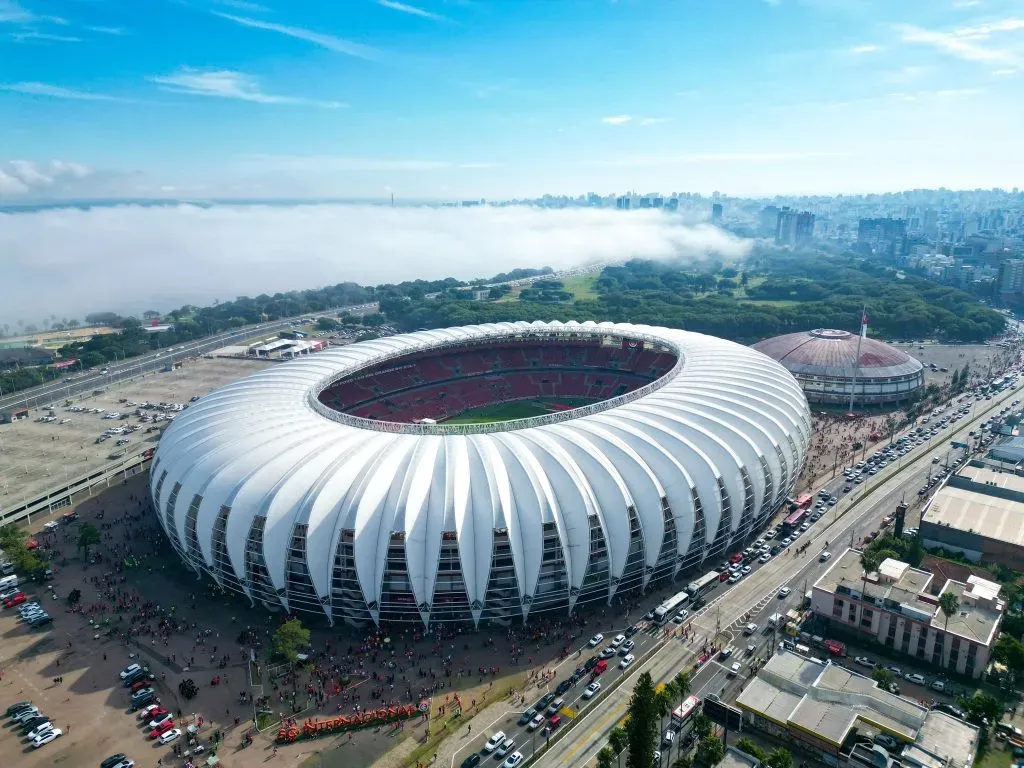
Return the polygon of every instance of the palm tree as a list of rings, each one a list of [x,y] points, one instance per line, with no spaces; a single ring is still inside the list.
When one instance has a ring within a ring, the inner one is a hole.
[[[672,682],[680,707],[685,699],[691,694],[692,690],[690,675],[684,671],[679,671]],[[681,748],[681,739],[677,739],[676,741],[677,759]]]
[[[866,591],[866,580],[869,573],[876,571],[883,559],[876,550],[866,549],[861,552],[860,563],[863,569],[862,580],[862,596]]]
[[[611,768],[611,767],[615,761],[615,754],[610,748],[606,746],[599,751],[597,755],[597,764],[598,768]]]
[[[960,605],[960,601],[958,595],[952,592],[944,592],[940,597],[938,601],[939,607],[945,617],[944,632],[948,626],[948,621],[951,616],[958,612]]]
[[[662,689],[655,694],[655,704],[660,718],[659,741],[664,731],[664,720],[666,716],[670,714],[673,708],[673,692],[670,687],[673,683],[667,683]]]

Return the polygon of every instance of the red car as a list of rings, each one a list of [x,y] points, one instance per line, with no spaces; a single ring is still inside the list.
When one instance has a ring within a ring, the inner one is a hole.
[[[174,722],[172,719],[168,719],[151,731],[150,735],[150,739],[157,739],[164,733],[174,728]]]
[[[23,592],[19,592],[11,597],[4,601],[4,605],[9,608],[13,607],[25,602],[27,600],[27,596]]]
[[[155,705],[149,705],[139,713],[139,718],[147,721],[147,722],[158,718],[168,713],[168,709]]]
[[[134,693],[140,690],[149,686],[151,682],[149,679],[143,678],[133,683],[130,689],[131,693]]]
[[[735,553],[729,557],[729,564],[734,564],[738,563],[744,559],[742,553]]]

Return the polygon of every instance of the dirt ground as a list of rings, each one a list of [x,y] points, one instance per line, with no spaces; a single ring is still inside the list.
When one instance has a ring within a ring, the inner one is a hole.
[[[33,408],[29,419],[10,424],[0,424],[0,509],[13,506],[29,497],[37,497],[55,485],[107,464],[111,453],[117,449],[113,439],[97,445],[95,440],[106,428],[124,423],[140,423],[137,417],[112,420],[102,419],[105,412],[130,410],[119,399],[124,398],[133,402],[150,402],[187,403],[193,395],[201,395],[273,364],[267,361],[203,358],[189,361],[177,371],[153,373],[127,383],[107,388],[103,394],[73,397],[74,405],[105,410],[100,414],[68,412],[62,397],[55,400],[57,422],[43,423],[35,421],[46,412]],[[131,434],[128,448],[136,452],[156,444],[160,431],[147,432],[145,423],[143,428]],[[70,423],[60,424],[61,419],[70,419]]]
[[[524,683],[552,665],[574,640],[623,614],[623,608],[595,610],[574,626],[564,621],[541,621],[528,627],[423,635],[421,628],[401,628],[387,635],[305,623],[312,629],[313,669],[275,677],[267,662],[271,633],[280,617],[249,607],[247,601],[216,592],[181,565],[145,504],[147,472],[76,506],[82,520],[100,526],[104,540],[85,563],[77,549],[76,523],[44,533],[45,518],[33,521],[32,532],[55,563],[56,579],[45,585],[23,585],[28,596],[45,604],[55,620],[50,629],[32,630],[19,623],[13,610],[0,611],[0,708],[30,698],[61,727],[72,726],[65,736],[37,751],[27,747],[9,727],[0,731],[0,754],[13,757],[5,766],[33,768],[68,761],[71,766],[95,764],[114,752],[125,752],[140,766],[185,765],[185,759],[149,741],[134,714],[128,713],[129,693],[118,684],[118,672],[134,660],[150,666],[161,701],[183,726],[204,719],[200,739],[208,751],[214,732],[223,735],[218,755],[226,766],[272,759],[279,765],[368,766],[386,756],[381,765],[405,765],[405,758],[425,737],[428,723],[418,718],[403,725],[325,738],[273,750],[274,729],[256,735],[253,746],[241,747],[243,735],[252,729],[254,714],[253,698],[265,695],[268,712],[303,719],[378,707],[385,702],[430,702],[434,737],[443,722],[436,717],[450,695],[460,692],[467,718],[483,707],[508,698],[510,681]],[[191,677],[200,689],[195,699],[186,702],[177,692],[180,681]],[[627,608],[635,615],[665,598],[658,592]],[[73,589],[81,589],[81,602],[74,612],[64,600]],[[250,650],[262,668],[252,686],[248,662]]]

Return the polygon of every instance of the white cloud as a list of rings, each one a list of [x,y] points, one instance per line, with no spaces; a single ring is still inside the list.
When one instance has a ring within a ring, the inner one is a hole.
[[[991,73],[994,76],[1000,77],[1011,76],[1017,74],[1018,70],[1011,68],[1004,68],[1002,69],[993,70]]]
[[[127,33],[126,29],[122,27],[94,26],[87,26],[86,29],[93,32],[110,35],[117,36],[123,35]]]
[[[881,47],[875,44],[863,44],[861,45],[853,46],[847,49],[847,53],[854,55],[864,55],[881,51]]]
[[[610,125],[621,125],[630,122],[633,118],[629,115],[619,115],[617,116],[610,116],[601,118],[601,122]]]
[[[346,54],[354,57],[373,60],[379,58],[380,54],[379,50],[371,46],[347,40],[328,34],[320,33],[303,28],[273,23],[247,17],[240,17],[235,15],[218,12],[212,12],[217,16],[247,27],[275,32],[290,37],[306,41],[330,50]]]
[[[122,98],[106,94],[92,92],[80,91],[42,82],[29,81],[9,84],[0,84],[0,91],[16,92],[29,95],[44,96],[55,98],[65,99],[95,101],[129,101]]]
[[[59,307],[63,314],[80,317],[93,310],[140,311],[149,308],[168,309],[187,303],[208,304],[213,299],[306,288],[349,280],[367,284],[415,279],[486,277],[511,268],[549,265],[558,269],[588,262],[634,257],[699,258],[711,251],[739,257],[751,244],[708,225],[690,227],[663,213],[577,209],[553,210],[524,207],[451,208],[321,205],[279,206],[126,206],[54,209],[0,215],[0,268],[10,284],[19,286],[0,305],[0,322],[26,321]],[[152,254],[167,266],[156,283],[137,267],[140,254]]]
[[[27,23],[34,20],[35,16],[22,6],[12,0],[0,0],[0,23]]]
[[[269,11],[268,7],[246,0],[212,0],[214,4],[247,12],[263,13]]]
[[[382,7],[403,13],[437,21],[446,21],[445,17],[440,15],[415,6],[393,0],[377,0],[377,4]]]
[[[70,179],[79,180],[91,175],[91,170],[82,164],[57,160],[53,160],[45,164],[40,164],[25,160],[12,160],[4,164],[0,164],[0,195],[22,195],[38,189],[49,187],[58,181]]]
[[[948,32],[926,29],[913,25],[897,25],[896,29],[904,42],[923,44],[929,46],[965,61],[1015,63],[1021,61],[1020,50],[1015,47],[996,46],[990,39],[994,33],[1024,30],[1024,19],[1011,18],[983,25],[964,27]]]
[[[258,82],[254,77],[241,72],[226,70],[202,71],[190,68],[183,68],[177,72],[169,75],[148,78],[166,90],[177,93],[233,99],[268,104],[287,104],[313,106],[333,109],[348,106],[341,102],[310,99],[301,97],[269,94],[262,91]]]
[[[33,31],[27,31],[11,34],[10,38],[16,42],[29,42],[33,41],[48,42],[81,42],[81,38],[73,36],[39,32]]]

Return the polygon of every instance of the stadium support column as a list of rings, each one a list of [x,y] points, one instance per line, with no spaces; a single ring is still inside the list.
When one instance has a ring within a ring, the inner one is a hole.
[[[851,390],[850,397],[849,412],[853,413],[856,383],[859,366],[861,343],[867,332],[867,323],[866,306],[862,310],[860,334],[858,336],[855,358],[853,362],[853,372],[851,380]]]

